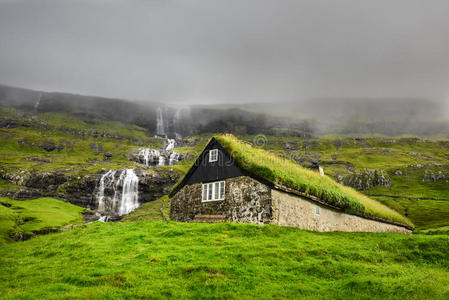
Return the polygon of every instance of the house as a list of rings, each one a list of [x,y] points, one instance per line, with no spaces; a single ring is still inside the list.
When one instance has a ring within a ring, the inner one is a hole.
[[[404,233],[411,233],[413,225],[408,219],[391,209],[348,187],[339,184],[327,176],[322,176],[317,172],[303,168],[291,160],[285,159],[241,141],[231,135],[220,135],[211,139],[192,167],[171,191],[170,195],[171,201],[170,218],[175,221],[190,222],[208,222],[227,221],[258,224],[272,224],[297,227],[308,230],[325,231],[395,232]]]

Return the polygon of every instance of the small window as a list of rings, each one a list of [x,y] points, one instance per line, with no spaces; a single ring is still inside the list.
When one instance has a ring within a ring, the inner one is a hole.
[[[202,184],[202,202],[213,201],[224,200],[225,196],[225,181],[221,181],[217,182],[209,183]]]
[[[316,216],[320,216],[320,208],[321,207],[317,206],[315,208],[315,214]]]
[[[209,151],[209,162],[214,162],[218,161],[218,149],[214,149]]]

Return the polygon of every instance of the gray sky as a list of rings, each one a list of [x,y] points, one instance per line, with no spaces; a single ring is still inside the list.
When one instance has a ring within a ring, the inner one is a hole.
[[[443,0],[292,0],[255,1],[235,0],[162,0],[158,1],[80,0],[36,0],[28,1],[0,0],[0,83],[38,89],[133,99],[174,102],[187,101],[191,103],[294,100],[315,97],[359,97],[363,98],[392,97],[435,98],[449,102],[449,0]]]

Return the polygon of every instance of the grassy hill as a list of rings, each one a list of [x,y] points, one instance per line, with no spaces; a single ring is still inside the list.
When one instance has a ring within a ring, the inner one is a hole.
[[[449,235],[415,235],[356,233],[319,233],[284,227],[235,224],[229,223],[207,224],[146,222],[101,223],[96,222],[68,231],[39,237],[23,242],[10,244],[0,248],[0,287],[3,299],[32,298],[60,298],[83,299],[125,298],[236,299],[270,299],[274,298],[333,299],[448,299],[449,292]]]
[[[0,196],[0,245],[13,241],[15,239],[25,239],[33,236],[37,234],[50,232],[56,228],[70,224],[82,223],[82,212],[86,209],[52,198],[43,198],[23,201],[19,201],[6,198]]]

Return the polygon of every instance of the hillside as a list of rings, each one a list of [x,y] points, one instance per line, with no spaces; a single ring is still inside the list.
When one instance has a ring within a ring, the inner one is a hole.
[[[74,113],[58,113],[54,112],[35,114],[16,109],[3,107],[0,111],[0,118],[3,122],[0,127],[0,161],[1,165],[0,194],[11,197],[19,191],[22,198],[41,196],[60,197],[78,191],[79,184],[91,187],[85,194],[95,188],[95,176],[86,182],[79,179],[111,169],[142,168],[142,165],[129,159],[129,154],[143,147],[159,149],[165,146],[165,139],[151,136],[145,128],[114,121],[110,121],[99,118],[90,118]],[[390,138],[378,137],[363,137],[325,136],[314,138],[268,136],[240,135],[239,138],[271,152],[277,156],[290,159],[305,167],[313,167],[317,164],[323,167],[326,175],[341,183],[349,185],[361,192],[383,203],[411,219],[418,229],[431,229],[449,225],[449,186],[447,182],[449,175],[446,170],[449,165],[449,146],[447,140],[434,140],[409,137]],[[186,172],[213,133],[188,137],[180,141],[176,151],[188,154],[186,159],[173,166],[147,168],[147,172],[159,174],[165,179],[167,174],[181,174]],[[66,181],[61,185],[50,185],[44,193],[37,194],[36,189],[43,180],[58,180],[61,176]],[[39,178],[26,182],[27,174],[33,174]],[[163,195],[159,190],[152,199],[156,199]],[[172,183],[167,183],[168,190]]]
[[[124,223],[102,223],[96,222],[70,231],[43,236],[24,242],[0,247],[0,289],[5,299],[22,298],[70,298],[74,299],[107,298],[254,299],[289,298],[318,299],[446,299],[449,295],[449,235],[440,236],[356,233],[318,233],[283,227],[234,224],[195,224],[146,222]]]

